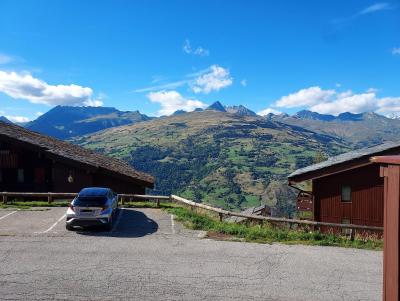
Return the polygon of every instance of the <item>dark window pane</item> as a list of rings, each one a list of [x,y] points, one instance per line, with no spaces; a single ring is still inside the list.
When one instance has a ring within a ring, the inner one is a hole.
[[[77,198],[76,198],[73,204],[75,206],[101,207],[101,206],[105,205],[107,201],[107,197],[79,197]]]
[[[341,198],[342,202],[351,202],[351,187],[346,185],[344,186],[342,186],[341,194]]]

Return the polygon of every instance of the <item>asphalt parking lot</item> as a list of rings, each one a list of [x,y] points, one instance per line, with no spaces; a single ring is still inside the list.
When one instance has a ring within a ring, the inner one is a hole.
[[[382,287],[382,252],[328,247],[292,246],[277,244],[270,245],[238,242],[215,241],[202,238],[203,233],[186,229],[170,215],[158,209],[120,209],[111,232],[103,232],[95,229],[71,231],[65,229],[65,208],[52,208],[42,211],[26,211],[0,210],[0,300],[200,300],[380,300]]]

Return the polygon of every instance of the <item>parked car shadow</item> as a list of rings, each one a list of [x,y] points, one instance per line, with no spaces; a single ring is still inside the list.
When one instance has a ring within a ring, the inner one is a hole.
[[[114,217],[114,225],[112,231],[105,231],[99,227],[93,227],[75,230],[77,234],[84,235],[93,236],[116,237],[121,237],[130,238],[141,237],[155,233],[158,229],[158,224],[153,220],[149,218],[143,213],[135,210],[129,209],[119,209]]]

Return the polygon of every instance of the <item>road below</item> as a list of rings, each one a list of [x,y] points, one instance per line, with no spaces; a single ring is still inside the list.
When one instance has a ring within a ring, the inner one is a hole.
[[[64,229],[64,222],[56,223],[65,212],[65,208],[55,208],[47,211],[37,212],[17,212],[0,220],[0,300],[239,300],[381,300],[382,252],[326,247],[318,247],[295,245],[291,246],[278,244],[268,245],[251,243],[216,241],[199,238],[199,232],[186,230],[167,213],[154,209],[121,210],[113,231],[109,233],[92,231],[77,231],[69,232]],[[3,210],[0,217],[12,212]]]

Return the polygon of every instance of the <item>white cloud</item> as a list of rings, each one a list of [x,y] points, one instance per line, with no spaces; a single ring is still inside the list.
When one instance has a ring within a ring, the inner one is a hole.
[[[217,65],[212,65],[212,66],[193,73],[187,74],[184,77],[184,79],[172,82],[151,86],[137,89],[132,92],[138,93],[155,91],[166,90],[173,90],[183,86],[187,85],[196,93],[205,93],[207,94],[213,91],[218,91],[221,89],[231,85],[234,79],[230,75],[229,70]]]
[[[379,11],[392,9],[391,5],[389,3],[385,3],[384,2],[380,3],[376,3],[370,6],[369,6],[362,10],[357,14],[362,15],[373,13]]]
[[[159,91],[157,92],[152,92],[146,95],[151,102],[158,103],[161,105],[161,109],[158,112],[159,115],[172,115],[175,111],[179,110],[192,111],[197,108],[205,108],[207,105],[202,102],[198,100],[184,98],[181,94],[176,91]]]
[[[378,100],[378,108],[375,112],[388,116],[400,116],[400,97],[386,97]]]
[[[7,64],[12,62],[16,59],[14,57],[4,54],[0,53],[0,65],[5,64]]]
[[[276,102],[276,106],[279,107],[291,108],[304,106],[308,106],[327,101],[331,96],[335,94],[335,90],[323,90],[317,86],[308,88],[299,90],[298,92],[284,96]]]
[[[22,123],[30,121],[30,119],[26,117],[22,116],[10,116],[9,115],[5,116],[7,119],[13,122]]]
[[[191,54],[199,56],[209,56],[210,53],[208,49],[203,48],[202,46],[198,46],[197,48],[193,49],[189,40],[187,39],[186,39],[183,46],[183,51],[188,54]]]
[[[192,88],[193,92],[198,93],[204,93],[208,94],[212,91],[218,91],[223,88],[230,86],[233,82],[233,78],[230,75],[229,70],[226,69],[217,65],[212,65],[209,72],[202,75],[197,78],[192,84]]]
[[[192,50],[190,42],[188,39],[186,39],[183,46],[183,51],[188,54],[192,53]]]
[[[257,113],[258,115],[265,116],[271,113],[277,115],[282,114],[282,112],[272,108],[269,108],[265,109]]]
[[[134,90],[135,93],[139,93],[146,92],[161,90],[171,89],[175,89],[179,87],[183,86],[189,83],[191,81],[189,80],[180,80],[182,81],[178,81],[164,84],[160,85],[151,86],[149,87],[141,88]]]
[[[247,85],[247,80],[246,79],[242,79],[240,82],[240,84],[244,87],[248,86]]]
[[[400,47],[396,47],[398,48],[393,48],[392,50],[392,54],[395,55],[400,55]]]
[[[201,47],[196,48],[196,50],[192,53],[199,56],[209,56],[210,53],[209,50],[204,48],[200,46]]]
[[[35,78],[31,75],[26,73],[6,72],[0,70],[0,91],[15,99],[24,99],[36,104],[59,105],[77,105],[100,106],[102,105],[102,101],[98,99],[93,99],[93,90],[88,87],[83,87],[75,84],[67,85],[51,85],[42,80]]]
[[[367,92],[366,93],[351,95],[347,95],[344,97],[340,96],[332,100],[327,102],[314,105],[309,108],[312,111],[317,112],[323,114],[328,114],[337,115],[344,112],[360,113],[364,112],[375,111],[377,107],[376,93]]]
[[[360,93],[354,93],[350,90],[339,92],[335,90],[324,90],[316,86],[301,90],[283,97],[274,103],[273,107],[288,108],[303,108],[323,114],[328,114],[337,115],[345,112],[360,113],[373,111],[387,116],[400,115],[400,97],[388,97],[380,98],[377,94],[379,90],[374,88],[370,88],[366,92]],[[271,112],[271,108],[269,108],[259,113],[260,115]]]

